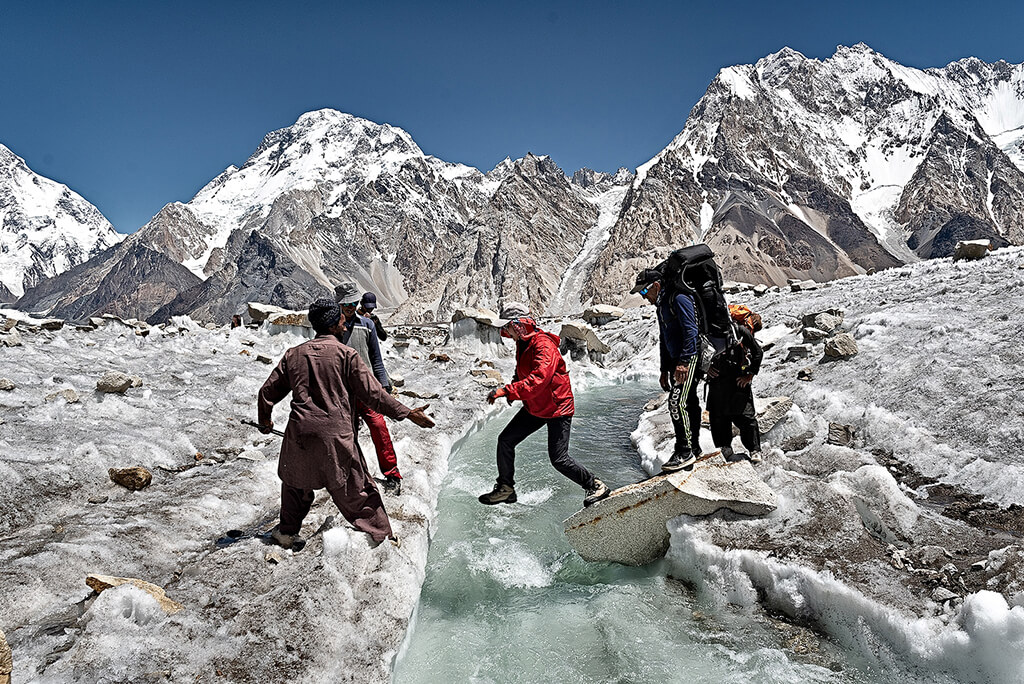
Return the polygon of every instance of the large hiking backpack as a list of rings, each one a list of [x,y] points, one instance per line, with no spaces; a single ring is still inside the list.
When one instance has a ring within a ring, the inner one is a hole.
[[[698,244],[674,250],[669,257],[655,268],[662,274],[662,286],[670,291],[688,294],[693,298],[698,316],[698,326],[702,335],[713,338],[734,339],[729,309],[724,296],[721,271],[715,262],[712,250],[705,244]]]

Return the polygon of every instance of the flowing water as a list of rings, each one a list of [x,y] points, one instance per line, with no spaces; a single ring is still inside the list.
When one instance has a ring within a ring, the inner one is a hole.
[[[562,522],[581,507],[583,491],[551,468],[546,455],[546,435],[542,429],[517,448],[516,472],[518,504],[483,506],[476,497],[494,486],[496,437],[513,414],[509,412],[491,421],[453,452],[450,472],[439,502],[438,527],[431,546],[421,600],[409,640],[396,665],[393,679],[401,684],[419,682],[852,682],[844,656],[809,632],[773,620],[755,609],[718,609],[703,603],[687,586],[671,578],[667,560],[642,568],[586,563],[573,552],[562,533]],[[613,488],[646,478],[629,437],[645,402],[657,391],[652,385],[629,384],[591,389],[578,395],[570,453]]]

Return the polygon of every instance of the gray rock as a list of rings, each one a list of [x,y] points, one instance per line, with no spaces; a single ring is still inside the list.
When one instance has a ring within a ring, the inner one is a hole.
[[[109,371],[102,376],[97,382],[97,390],[104,393],[117,393],[124,394],[129,388],[133,386],[133,378],[127,374],[117,371]]]
[[[842,325],[844,318],[844,312],[837,309],[828,309],[826,310],[803,315],[801,319],[801,326],[805,328],[815,328],[830,334],[834,332]]]
[[[785,452],[790,452],[799,451],[808,447],[814,439],[814,433],[810,430],[786,439],[780,444],[780,448]]]
[[[953,254],[953,261],[964,260],[976,260],[987,256],[988,252],[992,250],[992,244],[990,240],[986,239],[979,240],[959,241],[956,245]]]
[[[106,503],[109,499],[109,497],[105,495],[97,495],[89,498],[88,501],[89,504],[98,505]]]
[[[801,334],[805,342],[815,342],[820,341],[828,337],[829,333],[818,328],[810,327],[806,327],[801,330]]]
[[[825,344],[824,352],[826,357],[834,359],[845,359],[855,355],[859,352],[855,339],[848,333],[839,333],[827,341]]]
[[[74,389],[67,388],[67,389],[60,390],[47,395],[45,398],[46,402],[55,401],[58,399],[64,399],[66,403],[72,404],[75,403],[79,403],[80,397]]]
[[[812,347],[809,345],[795,345],[787,348],[787,355],[783,362],[787,362],[807,358],[812,354]]]
[[[435,392],[421,392],[413,390],[403,390],[398,394],[418,399],[435,399],[439,397],[439,394]]]
[[[803,381],[813,381],[813,368],[808,367],[800,370],[797,375],[797,379]]]
[[[404,387],[405,383],[405,380],[403,376],[395,374],[389,374],[389,378],[391,382],[393,387],[398,388]]]
[[[256,360],[261,363],[269,365],[273,363],[273,361],[270,357],[263,355],[257,355]]]
[[[501,386],[505,384],[496,379],[487,377],[475,377],[474,380],[475,382],[483,387],[488,388],[496,388]]]
[[[960,598],[958,595],[943,587],[939,586],[934,589],[931,595],[932,600],[938,603],[943,603]]]
[[[625,311],[619,307],[603,304],[599,304],[590,307],[585,310],[583,314],[583,319],[589,324],[597,326],[603,325],[618,319],[624,315]]]
[[[112,468],[108,470],[108,477],[115,483],[133,491],[140,490],[150,485],[152,481],[152,475],[148,469],[140,466],[121,469]]]
[[[723,508],[745,515],[765,515],[777,507],[775,493],[759,477],[747,461],[728,464],[717,456],[714,461],[700,462],[692,472],[681,471],[668,475],[657,476],[643,482],[618,489],[608,498],[580,511],[565,521],[564,528],[569,542],[581,557],[592,562],[607,561],[636,566],[647,564],[663,556],[668,547],[669,539],[666,522],[680,515],[709,515]]]
[[[793,406],[793,402],[791,398],[784,396],[775,397],[755,398],[755,408],[757,412],[757,418],[759,429],[762,434],[766,434],[782,420]]]
[[[753,294],[758,297],[765,295],[769,290],[768,286],[763,284],[759,284],[753,287]]]
[[[938,568],[946,563],[953,557],[945,548],[935,545],[925,545],[914,549],[910,551],[909,556],[916,566]]]
[[[20,334],[16,328],[12,328],[5,334],[0,334],[0,347],[15,347],[24,345]]]
[[[603,354],[609,352],[612,348],[599,339],[592,327],[581,320],[563,322],[559,336],[564,339],[574,339],[586,343],[588,351]]]
[[[827,442],[829,444],[840,446],[849,446],[853,441],[855,435],[855,431],[851,426],[829,422]]]
[[[8,378],[0,378],[0,391],[12,391],[17,388],[16,384]]]
[[[469,372],[472,376],[480,378],[487,378],[495,380],[500,384],[504,384],[502,374],[497,370],[489,368],[485,368],[481,369],[473,369]]]

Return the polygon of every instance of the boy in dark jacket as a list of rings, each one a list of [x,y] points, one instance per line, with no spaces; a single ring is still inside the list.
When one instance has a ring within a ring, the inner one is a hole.
[[[733,437],[732,426],[736,426],[740,431],[741,442],[748,451],[748,458],[753,464],[762,462],[759,427],[757,421],[751,384],[754,376],[759,372],[763,353],[752,332],[747,326],[732,323],[738,342],[714,358],[708,373],[708,392],[707,405],[710,427],[715,446],[720,449],[727,461],[740,460],[744,455],[734,454],[731,445]]]
[[[501,329],[501,335],[515,340],[517,365],[513,382],[490,392],[487,398],[489,405],[502,396],[508,401],[521,400],[524,405],[499,435],[497,449],[498,478],[493,490],[478,497],[483,504],[514,503],[517,499],[514,484],[515,447],[527,437],[546,425],[548,429],[548,451],[552,466],[585,490],[584,506],[588,506],[608,496],[610,492],[607,486],[571,457],[568,449],[572,417],[574,413],[574,400],[567,368],[559,350],[559,337],[539,329],[535,321],[522,311],[511,311],[504,314],[510,318]]]

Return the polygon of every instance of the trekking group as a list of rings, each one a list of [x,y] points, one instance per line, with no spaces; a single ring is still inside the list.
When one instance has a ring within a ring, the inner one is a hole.
[[[374,312],[377,297],[371,292],[362,294],[353,282],[336,286],[334,299],[318,299],[309,306],[308,317],[316,337],[287,351],[259,392],[258,409],[260,431],[273,430],[272,407],[291,393],[291,412],[282,443],[278,472],[282,483],[280,524],[271,531],[272,540],[288,549],[296,545],[302,522],[312,506],[315,489],[326,489],[344,517],[358,530],[368,533],[375,544],[394,537],[383,501],[358,445],[358,421],[366,423],[375,448],[385,493],[400,495],[402,478],[385,417],[410,421],[423,428],[434,427],[425,406],[413,410],[394,399],[379,344],[388,334]],[[660,385],[668,393],[668,406],[675,434],[674,450],[661,471],[667,473],[692,469],[702,451],[699,440],[702,417],[697,383],[706,378],[709,423],[713,443],[727,460],[761,461],[760,440],[751,386],[763,354],[754,336],[761,319],[746,307],[726,305],[720,272],[706,244],[679,249],[660,265],[640,271],[631,291],[656,306],[660,343]],[[478,496],[481,504],[515,504],[515,454],[517,445],[546,426],[548,454],[552,467],[584,490],[583,506],[589,506],[611,495],[608,487],[569,453],[570,434],[575,405],[568,369],[559,349],[559,337],[542,329],[524,305],[510,305],[501,313],[500,334],[515,344],[516,369],[511,382],[491,390],[485,401],[523,402],[497,439],[497,479],[493,490]],[[735,424],[747,454],[736,454],[731,447]]]

